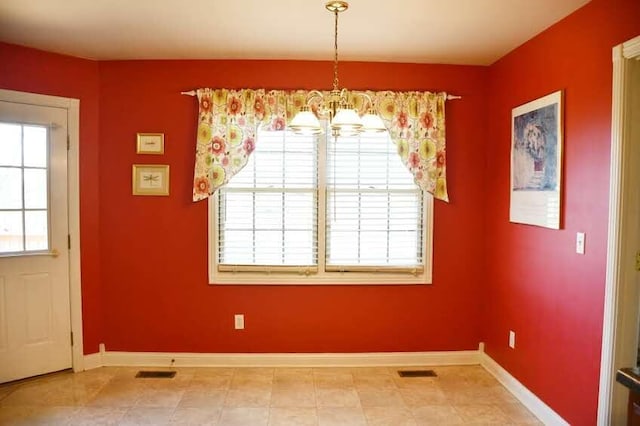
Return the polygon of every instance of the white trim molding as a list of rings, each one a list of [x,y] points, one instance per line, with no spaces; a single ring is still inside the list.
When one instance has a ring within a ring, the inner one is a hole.
[[[186,367],[357,367],[380,366],[413,366],[422,365],[437,366],[460,365],[480,365],[480,351],[476,350],[464,351],[410,352],[354,353],[191,353],[133,352],[104,351],[84,356],[86,369],[104,366]]]
[[[611,158],[610,173],[608,242],[603,321],[601,360],[597,425],[604,426],[626,421],[626,390],[615,383],[615,372],[620,366],[634,366],[637,348],[638,307],[629,303],[636,304],[634,285],[636,272],[629,270],[628,265],[634,265],[637,243],[635,230],[637,204],[635,198],[634,189],[639,176],[637,160],[632,152],[634,144],[629,135],[630,121],[628,117],[627,105],[630,97],[628,83],[629,61],[640,58],[640,36],[635,38],[613,48],[612,55],[613,66],[612,99]]]
[[[551,408],[490,357],[485,352],[480,355],[481,361],[480,365],[491,374],[529,410],[541,421],[546,425],[568,426],[570,424],[565,420]]]
[[[71,330],[73,334],[72,357],[72,367],[75,372],[84,371],[82,308],[81,285],[80,243],[79,192],[79,113],[80,101],[77,99],[0,89],[0,98],[5,101],[24,104],[61,108],[67,110],[67,128],[69,144],[67,155],[68,212],[68,230],[72,244],[69,252],[70,320]]]

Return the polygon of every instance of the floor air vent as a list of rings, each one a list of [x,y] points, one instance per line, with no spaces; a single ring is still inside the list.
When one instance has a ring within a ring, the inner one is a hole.
[[[399,370],[398,373],[401,377],[437,377],[437,374],[432,370]]]
[[[176,371],[140,371],[136,374],[135,378],[171,378],[175,377],[176,373]]]

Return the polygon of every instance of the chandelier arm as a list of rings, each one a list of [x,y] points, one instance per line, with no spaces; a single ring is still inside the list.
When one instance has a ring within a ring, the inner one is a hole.
[[[316,98],[318,98],[323,99],[324,97],[323,93],[318,90],[312,90],[307,93],[307,98],[306,102],[307,106],[310,106],[312,100]]]

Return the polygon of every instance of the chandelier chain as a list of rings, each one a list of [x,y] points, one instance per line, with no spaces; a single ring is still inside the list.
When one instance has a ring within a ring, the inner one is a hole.
[[[339,86],[338,73],[338,12],[337,8],[334,12],[335,17],[334,38],[334,72],[333,89],[337,91]]]

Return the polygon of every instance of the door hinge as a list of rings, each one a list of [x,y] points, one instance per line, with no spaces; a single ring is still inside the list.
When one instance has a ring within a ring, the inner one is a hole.
[[[635,262],[635,267],[636,271],[640,271],[640,251],[636,253]]]
[[[69,152],[70,148],[70,136],[71,135],[67,134],[67,149]]]
[[[68,240],[67,238],[68,244],[68,250],[72,249],[71,248],[71,238],[69,233],[68,236]]]
[[[74,336],[73,332],[70,332],[70,338],[71,346],[74,346]]]

